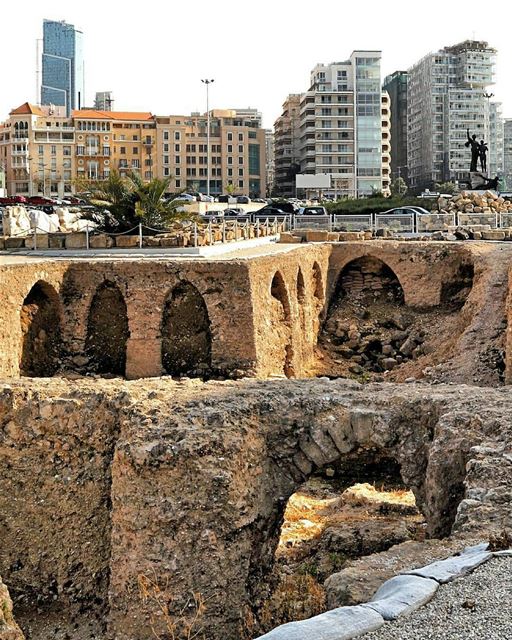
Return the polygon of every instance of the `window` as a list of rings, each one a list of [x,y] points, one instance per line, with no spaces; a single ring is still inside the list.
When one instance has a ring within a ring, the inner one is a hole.
[[[244,157],[242,156],[241,155],[238,159],[238,164],[241,165],[239,164],[244,164]]]
[[[39,155],[43,155],[44,151],[44,149],[43,145],[39,145],[38,147],[38,151]]]
[[[126,136],[124,135],[120,135],[119,138],[120,141],[124,141],[126,140]]]
[[[169,157],[170,156],[166,155],[164,156],[163,157],[163,164],[168,165],[169,163]]]
[[[175,140],[180,140],[180,132],[178,131],[176,131],[174,137]]]
[[[169,140],[169,130],[168,132],[167,130],[163,132],[163,140]]]
[[[243,180],[239,180],[238,183],[239,188],[243,188],[244,186],[244,182]]]
[[[152,172],[150,171],[145,171],[144,176],[147,179],[151,179],[152,177]]]
[[[133,147],[132,153],[135,155],[137,155],[139,151],[139,148],[137,147]]]
[[[163,151],[165,152],[169,152],[169,143],[168,145],[167,143],[163,145]],[[179,145],[175,145],[178,147],[179,147]],[[179,148],[176,150],[179,151]]]
[[[239,141],[243,141],[244,138],[243,133],[239,133],[238,135],[238,139]]]
[[[227,135],[227,139],[228,141],[232,141],[233,139],[233,134],[232,132],[228,132]]]
[[[244,172],[243,168],[239,168],[238,173],[238,175],[243,177],[244,173]]]
[[[170,171],[169,167],[164,167],[163,171],[163,175],[166,177],[170,176]]]
[[[145,160],[145,166],[148,167],[152,166],[152,160],[153,159],[149,158]]]
[[[176,176],[180,176],[181,174],[181,168],[179,167],[178,166],[175,170],[175,174]]]
[[[56,155],[57,151],[56,150],[56,145],[51,145],[51,153],[52,155]]]
[[[180,164],[180,156],[175,156],[175,164]]]
[[[227,145],[227,151],[228,153],[232,153],[233,151],[233,145],[231,144],[229,145]]]
[[[233,163],[233,158],[232,156],[228,156],[227,160],[227,164],[230,165],[234,164]]]
[[[176,188],[180,188],[181,186],[181,182],[180,180],[176,180],[175,182]]]
[[[126,155],[126,147],[120,147],[120,154],[122,155]]]
[[[232,168],[228,168],[227,173],[227,175],[231,177],[232,175],[233,177],[233,170]]]
[[[132,168],[140,168],[140,163],[139,159],[132,159],[131,164]]]
[[[175,144],[175,152],[180,152],[180,144]],[[164,148],[164,150],[168,151],[169,150]],[[168,148],[168,145],[164,145],[164,147],[167,146]]]
[[[239,153],[243,153],[244,151],[244,146],[242,145],[238,145],[238,151]]]
[[[132,138],[133,141],[138,141],[138,135],[133,135]]]

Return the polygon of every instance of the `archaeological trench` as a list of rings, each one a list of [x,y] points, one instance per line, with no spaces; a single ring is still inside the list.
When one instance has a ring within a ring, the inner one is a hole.
[[[306,244],[259,257],[206,260],[30,260],[1,266],[0,346],[0,639],[146,640],[196,637],[211,640],[253,639],[282,623],[343,605],[367,601],[382,582],[397,573],[458,552],[469,543],[486,541],[512,528],[512,400],[507,385],[512,379],[510,277],[512,250],[505,243],[376,241]],[[321,505],[315,514],[305,507]]]

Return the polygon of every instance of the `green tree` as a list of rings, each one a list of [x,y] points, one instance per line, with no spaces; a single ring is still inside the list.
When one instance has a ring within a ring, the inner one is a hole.
[[[452,195],[456,193],[458,189],[457,190],[457,186],[454,182],[448,181],[449,182],[440,183],[436,183],[435,186],[435,190],[439,192],[440,193]]]
[[[225,189],[228,195],[231,196],[233,195],[236,189],[235,185],[231,182],[229,182],[225,185]]]
[[[144,182],[138,173],[132,172],[126,176],[122,176],[116,171],[112,171],[106,179],[86,182],[78,185],[85,188],[88,194],[86,198],[90,204],[99,209],[107,210],[109,215],[105,217],[104,224],[107,230],[126,230],[137,226],[141,221],[145,226],[160,228],[168,227],[174,221],[193,216],[177,211],[178,204],[164,200],[164,195],[168,189],[170,178],[163,179],[155,178],[148,182]]]
[[[398,177],[393,180],[391,184],[391,192],[392,196],[404,197],[407,192],[407,185],[405,181],[402,177]]]

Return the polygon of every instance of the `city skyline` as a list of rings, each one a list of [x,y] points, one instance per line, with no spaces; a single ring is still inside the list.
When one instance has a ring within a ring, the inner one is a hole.
[[[5,119],[11,109],[26,101],[37,103],[36,64],[36,39],[41,37],[43,20],[65,20],[84,33],[85,87],[85,106],[92,105],[96,91],[112,90],[116,100],[116,110],[148,110],[159,115],[206,111],[206,95],[200,78],[210,77],[216,80],[210,91],[210,108],[256,108],[262,112],[264,127],[272,128],[288,93],[303,92],[311,71],[316,64],[343,60],[351,50],[366,49],[382,50],[382,78],[398,69],[407,69],[431,51],[471,38],[487,41],[498,50],[497,83],[492,88],[496,100],[503,102],[503,117],[512,117],[512,88],[508,82],[507,62],[512,56],[512,47],[503,23],[487,27],[461,19],[458,11],[436,0],[429,4],[429,13],[419,20],[409,15],[410,4],[399,0],[389,3],[386,15],[382,16],[381,5],[371,0],[365,5],[364,20],[373,15],[376,19],[364,23],[357,9],[327,0],[313,22],[288,1],[277,6],[263,0],[256,14],[253,5],[224,0],[215,6],[199,1],[194,15],[183,6],[163,10],[155,2],[145,6],[146,11],[128,12],[91,0],[86,11],[56,0],[50,11],[30,1],[23,31],[4,33],[0,46],[4,61],[10,59],[10,52],[16,51],[16,65],[3,64],[3,89],[0,93],[0,119]],[[17,20],[14,7],[8,5],[3,13],[6,25]],[[477,15],[478,3],[466,2],[467,15]]]

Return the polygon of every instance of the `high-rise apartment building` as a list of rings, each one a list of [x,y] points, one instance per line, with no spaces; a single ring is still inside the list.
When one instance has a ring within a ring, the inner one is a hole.
[[[284,197],[295,197],[295,176],[300,170],[300,110],[301,94],[290,94],[284,102],[282,114],[276,120],[274,126],[274,162],[275,166],[273,194]]]
[[[504,136],[504,122],[502,114],[502,104],[498,102],[488,102],[489,114],[489,145],[488,161],[489,175],[493,177],[497,176],[501,177],[503,173]]]
[[[235,194],[259,197],[266,195],[266,151],[265,130],[261,128],[261,114],[256,110],[216,109],[210,111],[210,195],[218,195],[224,193],[228,185],[232,185]],[[194,114],[189,115],[173,116],[157,116],[155,120],[157,129],[156,157],[159,177],[171,178],[170,191],[180,191],[188,189],[206,193],[208,173],[207,114]]]
[[[396,71],[386,77],[383,84],[383,89],[389,94],[391,117],[390,123],[391,133],[391,176],[393,180],[400,177],[407,182],[408,178],[407,171],[407,92],[408,75],[406,71]]]
[[[465,145],[468,129],[480,139],[487,140],[491,149],[496,143],[491,137],[488,99],[486,95],[487,87],[494,83],[494,70],[496,51],[485,42],[475,41],[466,41],[427,55],[408,71],[408,163],[409,184],[414,187],[429,187],[434,183],[452,180],[467,180],[471,155]]]
[[[274,132],[270,129],[265,129],[266,162],[266,195],[270,196],[273,191],[274,187],[275,165],[274,142]]]
[[[299,121],[299,158],[300,172],[306,174],[330,174],[333,194],[349,196],[365,196],[383,190],[382,167],[382,123],[380,51],[355,51],[348,60],[325,65],[320,63],[312,70],[309,90],[300,96]],[[278,129],[283,128],[286,121],[284,114],[276,123],[276,182],[280,183],[278,174],[285,173],[284,167],[278,166],[280,133]],[[293,131],[293,127],[287,126],[284,131]]]
[[[391,122],[390,99],[389,94],[383,90],[381,98],[381,122],[382,144],[382,157],[381,161],[382,175],[382,183],[381,190],[383,195],[387,196],[391,195],[391,160],[392,156],[391,145]]]
[[[102,111],[112,111],[112,108],[114,100],[112,96],[112,91],[107,91],[105,92],[96,92],[95,96],[94,105],[94,109]]]
[[[69,117],[72,110],[79,108],[84,105],[84,72],[83,49],[83,34],[73,26],[63,21],[57,21],[43,20],[42,80],[41,91],[41,105],[49,105],[64,106]]]
[[[503,190],[512,191],[512,119],[504,119],[504,128],[503,163],[503,173],[502,177],[503,183],[500,185]]]

